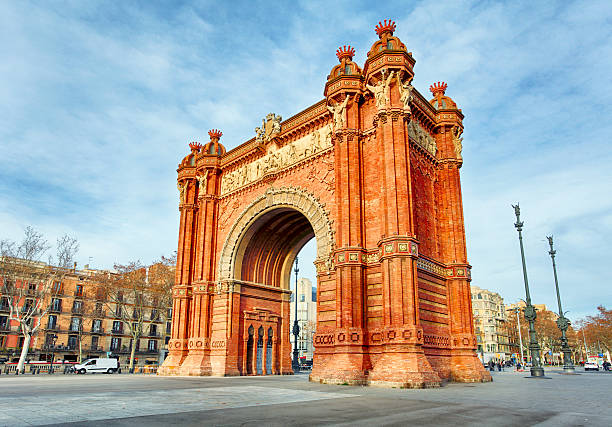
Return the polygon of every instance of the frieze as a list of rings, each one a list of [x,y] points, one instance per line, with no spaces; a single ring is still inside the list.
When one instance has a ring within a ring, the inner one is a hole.
[[[408,124],[408,133],[410,137],[416,144],[422,148],[431,155],[435,157],[437,152],[437,148],[436,143],[434,138],[418,124],[415,120],[411,120]]]
[[[417,258],[417,268],[431,272],[436,274],[440,276],[446,276],[447,270],[443,267],[435,263],[430,261],[423,258]]]
[[[224,195],[257,181],[272,173],[275,173],[308,159],[331,147],[331,127],[327,126],[321,129],[318,129],[292,143],[286,145],[278,149],[275,144],[271,144],[266,155],[248,164],[242,166],[231,172],[224,173],[222,177],[221,186],[221,195]]]

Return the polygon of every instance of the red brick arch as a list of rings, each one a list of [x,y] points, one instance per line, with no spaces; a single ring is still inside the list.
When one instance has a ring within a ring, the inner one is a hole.
[[[414,57],[394,35],[395,23],[386,21],[375,28],[379,39],[373,44],[363,67],[353,62],[354,48],[344,45],[337,53],[339,64],[332,68],[325,85],[323,100],[284,121],[275,114],[267,114],[253,139],[227,152],[220,142],[222,131],[212,130],[209,144],[193,143],[178,169],[179,208],[181,212],[172,329],[168,357],[159,371],[159,375],[253,375],[257,354],[247,333],[250,326],[274,331],[271,339],[266,338],[266,374],[291,374],[289,300],[291,266],[299,249],[314,236],[317,244],[317,324],[314,338],[315,350],[311,380],[339,384],[374,384],[397,387],[433,387],[445,379],[470,382],[491,380],[475,355],[476,341],[471,310],[470,266],[467,260],[459,168],[463,165],[462,148],[463,114],[452,99],[445,95],[446,83],[431,85],[433,98],[429,101],[412,86]]]

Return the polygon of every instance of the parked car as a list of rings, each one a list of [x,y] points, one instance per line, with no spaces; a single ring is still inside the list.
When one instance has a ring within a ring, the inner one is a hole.
[[[75,372],[80,374],[84,374],[88,372],[98,372],[107,373],[111,374],[119,371],[120,369],[118,360],[113,358],[94,358],[92,359],[88,359],[84,361],[80,364],[75,364],[73,368]]]
[[[598,371],[599,371],[599,366],[597,363],[593,362],[585,362],[584,367],[585,371],[593,370]]]

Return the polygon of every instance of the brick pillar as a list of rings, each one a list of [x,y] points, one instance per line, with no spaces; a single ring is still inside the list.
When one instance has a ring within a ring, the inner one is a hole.
[[[436,143],[440,152],[441,166],[438,173],[439,184],[437,197],[438,211],[442,217],[437,219],[441,232],[440,239],[442,256],[448,267],[447,285],[449,298],[449,314],[451,337],[451,352],[450,371],[452,380],[462,382],[478,382],[491,381],[490,373],[484,369],[476,354],[477,343],[474,332],[470,285],[470,267],[467,261],[464,222],[459,169],[462,164],[461,154],[456,151],[456,130],[460,123],[456,110],[451,110],[454,114],[450,115],[446,110],[445,118],[453,117],[453,121],[443,120],[436,130]]]
[[[169,353],[163,364],[158,371],[159,375],[175,375],[179,373],[179,367],[187,356],[189,335],[191,308],[191,268],[196,236],[195,221],[197,210],[196,206],[193,202],[195,195],[195,181],[191,179],[179,180],[179,184],[184,186],[184,194],[179,204],[180,215],[179,240],[177,254],[177,263],[175,279],[175,285],[173,289],[173,318],[171,336],[168,345]],[[187,170],[185,175],[192,175],[193,171]]]
[[[418,242],[415,237],[413,221],[408,137],[405,124],[409,117],[405,111],[388,108],[384,110],[379,109],[376,118],[376,135],[380,169],[381,215],[383,219],[383,235],[380,241],[383,302],[382,354],[377,359],[370,374],[370,383],[377,384],[392,385],[409,388],[438,386],[441,380],[432,368],[423,351],[423,332],[418,315],[418,293],[417,274]]]
[[[195,250],[193,276],[193,310],[191,310],[190,327],[190,333],[188,345],[189,353],[181,366],[180,371],[182,375],[212,375],[212,369],[210,361],[211,329],[216,256],[214,250],[216,242],[218,201],[217,193],[217,170],[213,168],[208,168],[199,172],[197,201],[198,205],[197,234],[198,238]]]
[[[336,326],[333,332],[335,345],[316,351],[311,380],[332,383],[365,384],[367,380],[365,372],[368,368],[369,360],[367,352],[364,312],[365,265],[363,242],[363,210],[362,202],[363,156],[361,145],[359,128],[359,96],[352,94],[352,100],[346,105],[345,128],[335,128],[333,137],[335,157],[335,193],[337,213],[336,234],[337,249],[333,255],[336,261],[335,281],[336,285]],[[339,99],[346,99],[347,93],[341,93]],[[330,104],[341,104],[330,99]]]

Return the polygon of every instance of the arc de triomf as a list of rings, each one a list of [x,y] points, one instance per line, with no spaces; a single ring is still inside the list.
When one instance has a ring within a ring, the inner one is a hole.
[[[429,87],[434,97],[429,101],[411,86],[415,61],[402,42],[394,35],[395,23],[387,20],[375,26],[379,39],[372,45],[363,68],[353,61],[354,49],[347,45],[336,50],[339,63],[332,68],[325,85],[324,99],[285,121],[278,115],[268,113],[252,139],[227,152],[220,142],[221,131],[211,130],[209,144],[190,143],[191,153],[178,165],[180,224],[172,332],[168,356],[159,371],[160,375],[252,375],[291,374],[290,276],[293,262],[300,249],[314,236],[317,249],[317,321],[313,367],[310,379],[324,383],[418,387],[439,386],[442,380],[475,382],[491,380],[476,356],[476,343],[471,312],[470,267],[467,261],[460,178],[463,113],[445,93],[447,85],[439,82]]]

